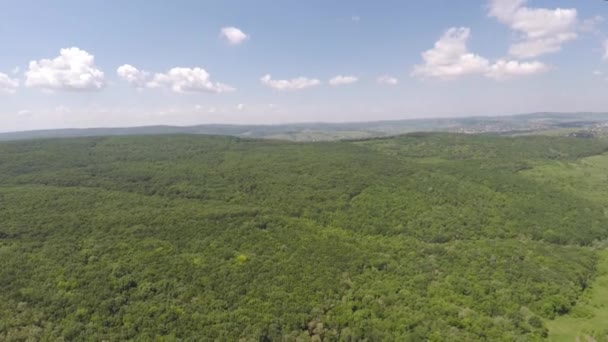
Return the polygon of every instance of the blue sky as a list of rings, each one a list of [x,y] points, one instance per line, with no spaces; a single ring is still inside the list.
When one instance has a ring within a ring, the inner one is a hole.
[[[552,1],[530,0],[320,1],[221,0],[213,1],[101,1],[55,1],[3,0],[0,5],[0,131],[72,127],[127,126],[158,124],[245,123],[273,123],[323,121],[337,122],[446,116],[497,115],[538,111],[608,111],[608,25],[602,17],[608,15],[608,3],[600,0],[574,0]]]

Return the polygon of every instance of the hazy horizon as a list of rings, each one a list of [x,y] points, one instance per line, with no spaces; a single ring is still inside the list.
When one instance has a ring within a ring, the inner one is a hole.
[[[0,134],[4,134],[19,133],[33,131],[75,130],[114,129],[132,129],[152,127],[169,127],[184,128],[202,126],[232,126],[236,127],[241,126],[281,127],[280,126],[300,125],[304,126],[309,125],[341,125],[373,123],[382,123],[433,120],[453,120],[475,118],[483,119],[490,118],[511,118],[513,117],[540,114],[559,115],[573,115],[582,114],[601,115],[608,114],[608,112],[595,112],[589,111],[567,112],[561,112],[539,111],[541,112],[518,113],[494,115],[469,115],[443,116],[421,117],[415,117],[400,119],[385,119],[371,120],[349,121],[299,121],[275,123],[228,123],[216,122],[197,124],[184,125],[174,124],[155,124],[131,126],[125,126],[117,125],[113,126],[67,127],[47,128],[39,129],[8,131],[4,131],[0,130]]]

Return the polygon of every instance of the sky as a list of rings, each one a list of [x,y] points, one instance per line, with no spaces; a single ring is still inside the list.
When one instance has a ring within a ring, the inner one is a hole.
[[[172,0],[84,0],[0,0],[0,132],[55,128],[114,127],[153,125],[191,125],[211,123],[251,124],[274,124],[298,122],[339,122],[484,115],[501,115],[545,111],[569,112],[578,111],[608,112],[608,22],[608,2],[601,0],[434,0],[414,1],[392,0],[307,0]]]

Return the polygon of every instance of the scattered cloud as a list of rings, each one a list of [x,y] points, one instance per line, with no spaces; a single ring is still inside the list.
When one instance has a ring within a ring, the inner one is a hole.
[[[346,85],[356,83],[358,80],[358,78],[354,76],[345,76],[339,75],[330,79],[329,82],[330,85],[335,86]]]
[[[270,74],[267,74],[260,79],[263,84],[279,91],[298,90],[304,89],[320,85],[321,81],[317,79],[312,79],[304,77],[300,77],[289,80],[273,80]]]
[[[28,87],[39,87],[51,90],[59,89],[64,90],[94,91],[102,89],[105,85],[104,73],[94,65],[94,56],[83,50],[76,47],[60,49],[60,55],[53,59],[44,59],[37,61],[30,61],[28,70],[25,73],[26,80],[24,84]]]
[[[424,78],[436,78],[445,80],[449,80],[468,75],[482,75],[497,80],[504,80],[519,76],[524,76],[536,74],[547,71],[548,67],[544,64],[538,61],[526,62],[521,62],[514,60],[509,60],[501,59],[492,64],[489,60],[479,55],[469,52],[466,44],[470,36],[470,28],[449,28],[436,43],[432,49],[422,53],[424,63],[415,66],[412,75]]]
[[[524,76],[537,74],[545,72],[549,70],[548,66],[543,63],[537,61],[529,62],[522,62],[511,60],[512,61],[500,60],[491,65],[486,73],[486,76],[498,80],[504,80],[519,76]]]
[[[602,76],[603,74],[603,72],[599,70],[595,70],[591,73],[595,76]]]
[[[579,27],[579,31],[585,32],[600,33],[598,29],[598,26],[602,23],[603,23],[605,19],[601,16],[600,15],[596,15],[596,16],[583,20]]]
[[[150,73],[145,71],[140,70],[133,66],[128,64],[124,64],[117,69],[117,75],[121,78],[125,80],[131,85],[137,88],[143,88],[147,87],[150,80]]]
[[[387,75],[383,75],[383,76],[378,77],[377,82],[378,84],[389,85],[397,85],[398,83],[398,79],[392,76]]]
[[[10,78],[7,74],[1,73],[0,74],[0,93],[14,94],[19,86],[19,80]]]
[[[244,104],[238,104],[236,107],[238,111],[241,111],[245,109],[245,108]]]
[[[471,35],[469,28],[459,27],[461,28],[451,28],[447,30],[435,44],[433,48],[422,53],[423,64],[415,66],[412,75],[420,77],[430,77],[444,79],[453,79],[464,75],[484,73],[488,69],[489,65],[488,60],[478,55],[470,53],[467,48],[466,44]]]
[[[201,68],[189,68],[178,67],[170,69],[167,73],[158,73],[154,75],[152,81],[148,82],[148,87],[168,86],[173,91],[177,93],[205,92],[212,93],[221,93],[234,91],[236,89],[228,85],[221,83],[210,81],[210,74],[205,70]]]
[[[604,52],[603,55],[603,59],[606,61],[608,61],[608,39],[604,42],[603,47]]]
[[[496,18],[501,21],[506,22],[510,20],[514,17],[515,13],[526,4],[527,0],[490,0],[489,9],[489,15]]]
[[[514,31],[519,34],[517,41],[509,47],[509,53],[513,56],[519,58],[533,58],[545,54],[561,51],[562,45],[577,38],[577,31],[596,23],[590,22],[579,26],[578,14],[576,9],[565,9],[559,8],[555,9],[535,8],[526,7],[527,0],[491,0],[489,12],[490,16],[507,25]]]
[[[238,28],[234,27],[225,27],[221,29],[220,33],[220,37],[227,41],[229,44],[234,45],[238,45],[249,39],[249,35],[245,34],[243,31]]]
[[[117,69],[117,75],[136,88],[155,88],[166,87],[177,93],[189,93],[198,92],[219,93],[230,92],[237,89],[223,83],[213,82],[210,79],[210,74],[205,70],[201,68],[192,68],[176,67],[171,69],[166,73],[157,73],[153,75],[149,72],[140,70],[132,65],[126,64]]]

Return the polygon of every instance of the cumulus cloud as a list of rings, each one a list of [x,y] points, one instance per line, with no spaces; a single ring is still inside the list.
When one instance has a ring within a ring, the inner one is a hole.
[[[229,44],[234,45],[238,45],[249,39],[249,35],[245,34],[243,31],[238,28],[234,27],[225,27],[221,29],[220,33],[220,37],[226,40]]]
[[[166,73],[159,73],[155,74],[153,79],[148,84],[149,87],[167,86],[173,91],[177,93],[202,92],[217,93],[230,92],[236,89],[226,84],[210,81],[210,74],[202,68],[189,68],[177,67],[171,69]]]
[[[117,75],[121,78],[125,80],[131,85],[137,88],[143,88],[148,87],[148,83],[150,80],[150,73],[145,71],[140,70],[133,66],[128,64],[120,66],[117,70]]]
[[[39,87],[51,90],[57,89],[66,90],[101,90],[105,85],[104,73],[94,65],[94,56],[83,50],[76,47],[60,49],[60,55],[53,59],[44,59],[37,61],[30,61],[28,69],[25,74],[26,79],[25,85],[29,87]]]
[[[492,64],[489,60],[479,55],[469,52],[466,44],[471,35],[469,28],[449,28],[435,44],[433,48],[422,53],[424,63],[415,66],[412,75],[424,78],[436,78],[445,80],[449,80],[468,75],[483,75],[498,80],[504,80],[519,76],[524,76],[536,74],[547,71],[548,67],[544,64],[538,61],[526,62],[521,62],[514,60],[509,60],[501,59]]]
[[[267,74],[260,79],[263,84],[272,88],[280,91],[295,90],[299,90],[316,86],[320,85],[321,81],[317,79],[312,79],[304,77],[300,77],[289,80],[276,80],[272,79],[271,75]]]
[[[177,93],[185,93],[200,92],[217,93],[230,92],[236,89],[226,84],[211,81],[209,72],[201,68],[192,68],[176,67],[171,69],[166,73],[157,73],[153,75],[149,72],[141,70],[129,64],[125,64],[117,69],[117,74],[133,86],[137,88],[155,88],[166,87]]]
[[[0,74],[0,93],[5,93],[12,94],[16,92],[16,90],[19,86],[19,80],[10,78],[7,74],[1,73]]]
[[[503,23],[519,34],[518,41],[511,45],[509,52],[512,56],[519,58],[533,58],[541,55],[560,51],[564,43],[574,40],[578,37],[577,31],[586,25],[579,26],[578,14],[576,9],[559,9],[531,8],[526,6],[527,0],[490,0],[489,15]]]
[[[412,75],[422,77],[430,77],[444,79],[453,79],[463,75],[484,73],[489,66],[488,60],[478,55],[470,53],[467,48],[466,44],[471,35],[469,28],[459,27],[461,28],[451,28],[447,30],[435,44],[433,48],[422,53],[424,63],[415,66]]]
[[[346,85],[356,83],[358,80],[358,78],[354,76],[345,76],[339,75],[330,79],[329,82],[330,85],[335,86]]]
[[[549,68],[544,64],[538,61],[528,62],[522,62],[511,60],[512,61],[500,60],[490,66],[486,74],[488,77],[499,80],[503,80],[519,76],[524,76],[542,73],[547,71]]]
[[[394,85],[398,84],[398,79],[394,77],[388,75],[384,75],[379,77],[378,76],[377,83],[385,85]]]

